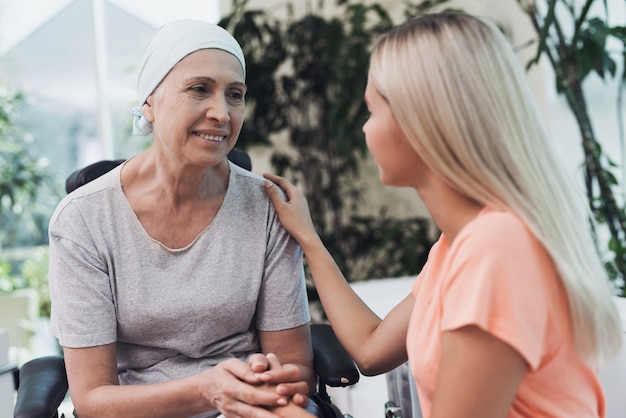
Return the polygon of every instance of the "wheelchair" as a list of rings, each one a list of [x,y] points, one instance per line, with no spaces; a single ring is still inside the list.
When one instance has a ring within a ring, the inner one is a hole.
[[[20,369],[16,380],[17,390],[17,397],[14,412],[14,418],[59,418],[58,409],[67,394],[68,386],[66,371],[63,357],[59,355],[36,358],[24,364]],[[360,374],[355,363],[338,341],[329,324],[311,324],[312,343],[314,354],[314,368],[319,382],[316,391],[311,397],[316,402],[320,408],[323,418],[352,418],[348,415],[345,415],[334,405],[327,391],[327,386],[334,387],[344,387],[352,385],[358,382]]]
[[[64,359],[59,355],[33,359],[25,364],[14,374],[17,391],[17,395],[14,413],[14,418],[59,418],[58,408],[67,395],[68,385]],[[311,324],[312,343],[314,355],[314,369],[317,376],[318,385],[311,398],[318,404],[323,418],[352,418],[348,415],[344,415],[333,403],[326,387],[346,387],[358,382],[360,374],[355,363],[338,341],[331,327],[327,324]],[[124,159],[100,161],[73,172],[66,180],[66,192],[68,193],[104,174],[122,163]],[[234,148],[228,155],[229,160],[247,170],[251,170],[251,159],[244,151]]]

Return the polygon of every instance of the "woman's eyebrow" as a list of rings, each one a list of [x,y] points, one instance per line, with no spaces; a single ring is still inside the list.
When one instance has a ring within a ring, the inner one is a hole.
[[[200,82],[208,84],[217,84],[216,80],[210,77],[202,76],[196,76],[198,77],[193,77],[189,79],[189,82]],[[242,82],[236,81],[228,84],[231,87],[237,87],[245,89],[247,89],[247,85]]]
[[[233,82],[229,84],[229,86],[233,87],[237,87],[248,90],[247,89],[247,85],[245,83],[241,82]]]
[[[215,84],[216,82],[216,80],[210,77],[202,76],[193,76],[195,77],[191,77],[187,80],[190,82],[201,82],[211,84]]]

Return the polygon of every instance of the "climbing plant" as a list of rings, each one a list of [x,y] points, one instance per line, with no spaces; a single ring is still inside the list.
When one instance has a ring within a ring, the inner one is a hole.
[[[583,153],[584,180],[590,209],[602,230],[597,233],[599,249],[606,248],[605,263],[613,282],[616,293],[626,297],[626,289],[624,281],[626,277],[626,212],[624,204],[624,186],[615,174],[617,165],[609,155],[603,151],[602,140],[596,136],[583,83],[592,72],[604,79],[619,77],[619,99],[623,93],[626,76],[624,65],[626,54],[626,26],[610,26],[608,22],[609,4],[606,0],[601,1],[547,0],[539,1],[517,0],[530,19],[537,34],[537,53],[528,66],[537,64],[542,56],[546,56],[554,72],[557,91],[565,97],[578,125]],[[604,12],[602,16],[592,15],[593,6],[599,4]],[[611,39],[621,46],[618,50],[612,51],[606,46]],[[604,237],[603,230],[608,231],[608,243],[603,242]],[[618,61],[622,71],[618,73]],[[574,29],[566,31],[570,27]]]

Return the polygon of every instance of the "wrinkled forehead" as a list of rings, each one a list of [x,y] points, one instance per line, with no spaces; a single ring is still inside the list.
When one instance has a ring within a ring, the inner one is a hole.
[[[218,49],[213,48],[209,49],[201,49],[193,52],[180,60],[170,71],[158,85],[161,85],[174,75],[177,80],[186,82],[193,79],[208,79],[212,82],[220,81],[229,84],[239,84],[245,86],[242,69],[240,63],[236,57],[228,52]]]
[[[182,19],[167,23],[157,30],[145,48],[139,74],[137,87],[139,103],[144,104],[147,98],[176,64],[191,53],[203,49],[217,49],[227,52],[235,57],[241,66],[243,76],[245,81],[245,61],[242,49],[233,36],[224,29],[217,25],[202,21],[190,19]]]

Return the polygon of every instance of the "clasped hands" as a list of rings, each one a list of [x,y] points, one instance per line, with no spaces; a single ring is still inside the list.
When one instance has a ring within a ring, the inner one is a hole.
[[[257,375],[263,388],[270,390],[281,396],[278,401],[279,405],[286,405],[290,400],[299,406],[306,407],[309,400],[308,395],[309,391],[309,387],[307,383],[303,381],[300,369],[296,366],[292,364],[281,365],[277,356],[271,353],[265,354],[253,354],[250,358],[248,362],[251,368]]]
[[[285,407],[307,407],[309,400],[309,386],[302,378],[302,373],[298,366],[291,364],[282,365],[276,355],[269,353],[267,355],[258,353],[250,356],[247,364],[236,359],[227,360],[215,367],[230,375],[221,381],[220,390],[214,391],[215,396],[211,399],[211,403],[227,418],[252,417],[257,418],[274,418],[282,416],[276,412]]]

